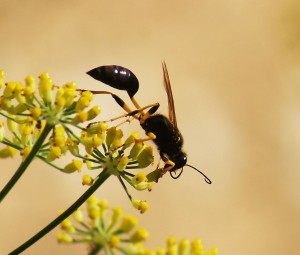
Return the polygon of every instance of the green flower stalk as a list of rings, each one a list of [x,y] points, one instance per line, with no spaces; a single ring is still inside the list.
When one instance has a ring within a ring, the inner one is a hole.
[[[95,196],[91,196],[86,203],[86,214],[81,207],[72,214],[72,218],[65,219],[60,225],[61,230],[56,235],[57,241],[62,244],[69,244],[82,243],[87,245],[89,251],[88,255],[103,254],[148,255],[218,255],[218,250],[214,248],[206,252],[200,239],[196,239],[192,241],[185,239],[178,242],[172,236],[167,239],[165,248],[151,249],[143,247],[145,242],[149,236],[149,232],[145,229],[138,226],[138,219],[130,215],[124,215],[123,211],[121,207],[110,208],[106,200],[98,200]]]

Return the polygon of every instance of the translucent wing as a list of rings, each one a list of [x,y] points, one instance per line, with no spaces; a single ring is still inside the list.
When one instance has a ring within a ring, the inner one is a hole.
[[[177,129],[177,123],[175,109],[173,96],[171,86],[169,77],[166,65],[166,64],[163,60],[162,64],[164,79],[164,86],[167,94],[168,100],[169,118],[169,119],[172,123],[173,124],[175,129]]]

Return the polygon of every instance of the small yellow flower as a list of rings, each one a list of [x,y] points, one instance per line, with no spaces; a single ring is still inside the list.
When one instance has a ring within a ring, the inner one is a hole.
[[[155,254],[158,255],[166,255],[166,253],[165,249],[164,249],[160,247],[160,248],[157,249]]]
[[[88,120],[92,120],[98,116],[101,112],[100,108],[99,106],[95,106],[93,107],[87,111],[88,116],[87,119]]]
[[[82,180],[82,184],[85,185],[91,186],[93,184],[94,180],[90,175],[86,174],[84,176],[83,174]]]
[[[4,77],[4,71],[2,70],[0,70],[0,89],[3,87],[4,83],[3,79]]]
[[[35,78],[34,77],[29,75],[29,77],[28,75],[25,79],[25,84],[26,88],[31,88],[32,90],[33,91],[34,91],[36,86],[35,82]]]
[[[69,244],[73,242],[73,239],[71,235],[63,231],[59,232],[58,232],[56,236],[58,242],[61,243]]]
[[[27,157],[31,151],[32,149],[32,147],[30,146],[25,147],[21,152],[20,154],[22,157],[23,162]]]
[[[73,224],[70,219],[71,218],[67,218],[63,220],[60,225],[62,229],[68,231],[66,232],[73,234],[71,233],[75,233],[75,228]]]
[[[147,231],[143,228],[139,228],[131,235],[130,240],[131,242],[136,243],[144,241],[148,239],[149,235],[148,231]]]
[[[94,163],[95,162],[91,161],[92,157],[90,154],[86,154],[85,156],[86,160],[84,160],[84,162],[89,170],[91,170],[93,168],[94,164]]]
[[[87,202],[88,206],[90,204],[98,204],[99,202],[99,200],[96,196],[92,195],[88,198]]]
[[[143,213],[146,212],[149,208],[149,207],[148,203],[144,200],[133,199],[132,202],[133,206],[141,212],[139,213]]]
[[[5,137],[5,133],[4,124],[1,120],[0,122],[0,142],[3,141],[4,137]]]
[[[116,131],[116,127],[112,127],[108,129],[106,133],[107,133],[106,136],[106,143],[108,147],[110,147],[114,140],[116,135],[117,129]]]
[[[78,208],[73,214],[74,219],[78,222],[80,223],[84,221],[84,217],[83,212],[81,208]]]
[[[7,118],[7,124],[8,130],[12,133],[16,132],[17,128],[17,123],[13,120],[15,116],[13,115],[9,115],[9,118]]]
[[[114,235],[113,235],[109,241],[109,244],[111,248],[115,248],[119,246],[120,244],[120,238],[118,236]]]
[[[96,122],[98,123],[93,123],[87,127],[86,133],[90,135],[94,135],[95,134],[99,135],[102,134],[106,134],[106,132],[107,128],[108,128],[106,123],[102,122]]]
[[[72,124],[75,125],[80,124],[78,123],[82,123],[88,120],[88,113],[83,111],[79,112],[78,112],[72,120]]]
[[[144,146],[145,145],[141,142],[136,142],[132,148],[131,148],[130,152],[130,156],[132,159],[136,159],[139,154],[142,150]]]
[[[126,233],[131,231],[138,223],[138,219],[136,217],[129,215],[127,215],[123,217],[121,224],[119,228],[121,231]]]
[[[14,97],[15,89],[16,91],[17,83],[15,82],[8,82],[4,85],[6,85],[4,90],[3,93],[3,97],[6,98],[12,99]]]
[[[80,97],[77,102],[75,107],[75,111],[78,112],[82,111],[90,105],[90,103],[93,99],[93,94],[89,91],[85,91],[81,93]]]
[[[45,72],[44,72],[39,76],[40,80],[38,86],[39,93],[41,97],[45,102],[46,103],[50,103],[52,99],[52,93],[53,83],[51,79],[50,78],[49,74]]]
[[[145,182],[147,179],[145,173],[141,172],[138,172],[132,179],[132,181],[131,179],[133,185],[136,185],[142,182]]]
[[[145,168],[151,164],[152,164],[154,160],[153,153],[153,148],[149,146],[145,146],[142,151],[141,151],[137,157],[138,165],[141,168]]]
[[[62,153],[60,147],[54,146],[50,146],[50,150],[47,156],[47,160],[50,162],[56,159],[61,157]]]
[[[178,248],[179,254],[184,255],[189,255],[190,247],[190,242],[186,239],[184,239],[179,242],[179,246]]]
[[[34,120],[38,120],[42,112],[41,108],[40,107],[37,107],[30,109],[31,115]]]
[[[80,160],[73,159],[71,163],[67,164],[64,168],[64,172],[67,173],[72,173],[76,171],[80,172],[82,167],[82,161]]]
[[[100,146],[103,142],[102,138],[95,134],[93,135],[87,135],[87,133],[83,132],[82,131],[81,142],[85,147],[85,149],[88,154],[92,154],[94,149]]]
[[[74,138],[68,137],[66,141],[66,145],[70,153],[74,156],[78,156],[79,154],[79,149],[78,142],[73,139]]]
[[[63,110],[66,105],[66,100],[65,98],[61,96],[62,97],[57,97],[55,101],[55,107],[54,111],[57,113],[62,112],[60,111],[64,111]]]
[[[119,161],[118,165],[117,166],[118,171],[123,171],[126,167],[129,162],[129,161],[128,157],[124,156],[120,158]]]
[[[112,217],[111,224],[113,225],[117,224],[116,223],[121,217],[123,213],[123,211],[121,207],[116,207],[112,209],[113,215],[112,213]]]
[[[95,219],[99,218],[101,214],[100,209],[98,206],[94,205],[92,206],[91,204],[88,208],[88,214],[90,218],[94,220]]]
[[[131,133],[129,137],[125,140],[123,147],[125,149],[132,145],[138,138],[138,133],[136,132],[132,132],[134,133]]]
[[[178,245],[175,238],[171,237],[170,236],[167,240],[167,254],[173,255],[177,255],[178,251]]]
[[[0,158],[3,158],[12,157],[16,154],[17,150],[14,148],[10,146],[6,146],[6,147],[0,150]]]
[[[204,249],[202,243],[200,239],[196,239],[192,241],[191,246],[191,250],[196,253],[200,253],[200,254],[204,253]]]

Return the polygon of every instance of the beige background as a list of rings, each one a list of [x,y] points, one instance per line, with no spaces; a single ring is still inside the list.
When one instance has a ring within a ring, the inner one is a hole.
[[[140,224],[149,230],[151,234],[147,247],[161,247],[169,235],[181,238],[201,237],[206,248],[218,246],[221,254],[300,254],[300,194],[299,190],[300,170],[300,43],[300,3],[296,0],[235,0],[135,1],[131,0],[115,1],[28,1],[0,0],[0,67],[6,71],[6,80],[22,80],[28,73],[37,76],[46,69],[57,84],[74,80],[83,88],[102,89],[107,88],[86,76],[85,71],[97,66],[107,64],[119,64],[129,68],[139,77],[140,89],[137,98],[144,105],[157,101],[161,103],[160,112],[167,113],[166,97],[162,84],[161,60],[167,61],[174,94],[179,126],[185,138],[185,148],[189,156],[189,163],[203,170],[213,181],[212,185],[206,185],[201,176],[187,167],[180,180],[172,180],[168,175],[149,193],[131,191],[135,197],[147,199],[152,208],[147,214],[140,216]],[[81,187],[81,174],[64,175],[36,161],[0,207],[1,228],[0,235],[0,254],[6,254],[26,240],[56,216],[58,210],[66,207],[86,189]],[[83,246],[61,246],[56,243],[53,232],[23,254],[86,254]],[[117,180],[112,178],[97,193],[98,197],[107,198],[113,206],[122,205],[128,212],[139,216],[131,207]],[[122,112],[109,97],[99,96],[97,100],[103,109],[103,118],[115,116]],[[5,184],[19,163],[19,159],[2,161],[0,187]],[[143,133],[139,126],[132,124],[131,128]],[[118,92],[126,100],[126,95]]]

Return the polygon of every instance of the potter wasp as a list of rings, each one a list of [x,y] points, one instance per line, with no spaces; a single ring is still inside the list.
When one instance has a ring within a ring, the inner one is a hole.
[[[95,94],[110,94],[114,99],[127,113],[125,116],[131,116],[139,120],[141,126],[145,131],[149,138],[148,140],[153,140],[157,147],[161,158],[165,164],[161,173],[161,177],[164,173],[169,172],[172,178],[177,179],[182,173],[184,165],[192,168],[202,174],[208,184],[211,184],[211,180],[203,173],[199,170],[187,163],[187,157],[186,153],[182,151],[183,142],[183,138],[177,126],[174,101],[169,76],[165,62],[162,62],[164,85],[168,99],[169,117],[156,113],[159,107],[159,103],[155,103],[142,108],[134,97],[139,88],[139,82],[136,76],[129,69],[116,65],[99,66],[87,72],[91,77],[108,85],[119,90],[125,90],[128,94],[132,102],[136,109],[132,111],[130,108],[119,96],[107,91],[91,91]],[[175,172],[180,169],[179,175]]]

